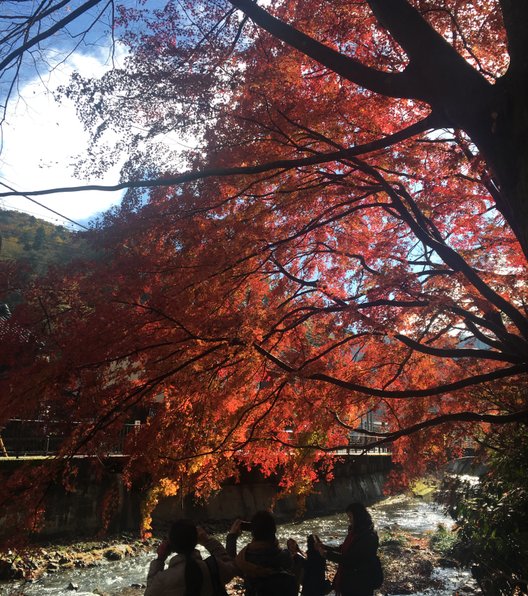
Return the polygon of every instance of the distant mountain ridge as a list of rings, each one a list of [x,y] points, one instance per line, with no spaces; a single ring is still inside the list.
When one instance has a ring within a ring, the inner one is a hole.
[[[28,263],[33,271],[37,274],[43,274],[49,265],[66,263],[77,258],[89,257],[91,252],[82,236],[65,228],[27,214],[15,211],[0,209],[0,260],[22,260]]]

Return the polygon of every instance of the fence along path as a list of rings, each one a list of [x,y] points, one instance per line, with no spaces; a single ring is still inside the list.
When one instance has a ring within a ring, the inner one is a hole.
[[[0,457],[34,457],[51,456],[57,453],[66,435],[65,428],[69,428],[72,423],[55,421],[33,420],[13,419],[8,421],[4,427],[0,427]],[[390,448],[385,445],[369,449],[368,444],[371,439],[365,435],[353,434],[349,438],[349,447],[342,449],[338,449],[330,453],[336,456],[345,456],[363,454],[390,454]],[[130,433],[138,432],[141,426],[140,421],[125,424],[120,434],[114,443],[108,445],[108,455],[119,455],[124,453],[125,442]]]
[[[57,453],[67,434],[65,429],[76,423],[54,421],[11,419],[0,430],[0,457],[30,457],[51,456]],[[139,420],[137,422],[124,425],[117,440],[112,444],[108,444],[108,453],[112,455],[123,454],[124,450],[125,439],[130,433],[139,431],[140,425]]]

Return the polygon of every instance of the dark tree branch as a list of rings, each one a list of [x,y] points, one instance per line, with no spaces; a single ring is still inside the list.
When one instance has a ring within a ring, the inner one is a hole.
[[[334,412],[335,421],[344,428],[375,439],[370,443],[361,446],[364,452],[391,443],[400,438],[414,434],[425,429],[455,422],[497,424],[528,423],[528,410],[521,410],[515,413],[494,415],[490,414],[480,414],[472,412],[463,412],[443,415],[423,421],[400,430],[386,433],[377,433],[345,424]],[[317,443],[293,443],[281,440],[278,436],[267,440],[271,440],[292,449],[305,450],[317,450],[330,454],[355,447],[349,443],[338,445],[328,446]]]
[[[324,382],[344,389],[371,396],[390,399],[408,399],[438,395],[496,380],[523,374],[528,372],[528,364],[515,365],[507,368],[498,369],[489,373],[474,375],[455,382],[435,386],[424,389],[394,390],[388,390],[378,389],[339,379],[323,373],[302,374],[302,370],[293,368],[258,344],[253,344],[255,349],[262,355],[278,367],[288,373],[301,378]]]
[[[245,166],[226,168],[212,168],[199,171],[191,171],[175,176],[144,180],[130,181],[112,185],[83,185],[72,187],[64,187],[32,191],[13,191],[0,193],[0,198],[11,196],[34,196],[54,194],[68,192],[97,191],[116,191],[124,189],[139,188],[167,187],[212,177],[247,176],[277,170],[285,170],[333,162],[376,151],[390,146],[433,128],[438,125],[438,119],[432,114],[423,120],[393,134],[369,143],[329,153],[322,153],[303,158],[279,160],[251,166]]]
[[[406,0],[367,0],[370,6],[381,25],[385,27],[407,54],[410,60],[408,68],[418,80],[417,85],[422,88],[420,96],[432,105],[437,105],[439,97],[445,96],[446,92],[456,94],[466,90],[457,88],[455,81],[464,83],[466,87],[474,85],[479,86],[489,86],[486,80],[437,32],[430,26],[420,13]]]
[[[341,380],[322,373],[317,373],[307,376],[303,376],[303,378],[325,382],[352,391],[376,397],[391,399],[406,399],[439,395],[500,379],[523,374],[528,372],[528,365],[525,364],[512,366],[508,368],[498,369],[492,372],[478,375],[473,375],[455,382],[435,386],[419,390],[413,390],[393,391],[377,389]]]
[[[129,411],[140,402],[147,394],[151,393],[165,380],[175,375],[180,371],[203,359],[220,349],[222,345],[216,345],[201,352],[160,375],[143,383],[127,395],[124,399],[119,401],[116,405],[112,405],[106,412],[99,417],[94,425],[86,434],[82,435],[68,451],[66,459],[73,459],[82,449],[86,445],[102,430],[103,430],[119,419],[123,412]]]
[[[365,66],[360,62],[337,51],[321,43],[271,15],[260,7],[252,0],[229,0],[232,5],[239,9],[253,21],[272,35],[308,56],[342,77],[375,92],[392,97],[416,97],[408,77],[403,73],[387,73]]]
[[[5,69],[11,63],[28,50],[67,26],[67,25],[81,16],[90,9],[105,0],[88,0],[69,13],[66,17],[55,22],[52,26],[33,37],[29,36],[25,42],[7,55],[0,63],[0,71]]]
[[[394,441],[404,436],[408,436],[417,432],[433,427],[456,422],[499,424],[524,423],[528,422],[528,410],[519,410],[519,411],[507,414],[481,414],[469,411],[447,414],[428,419],[421,422],[399,430],[386,433],[378,433],[350,426],[340,420],[338,416],[334,414],[336,420],[340,425],[348,430],[352,430],[366,436],[380,439],[369,444],[366,448],[371,449]]]
[[[524,338],[528,338],[528,320],[521,312],[483,281],[476,271],[465,261],[463,257],[444,242],[435,238],[414,219],[410,215],[399,194],[375,168],[354,157],[350,160],[360,169],[371,176],[381,184],[384,190],[392,200],[395,207],[419,240],[432,249],[441,257],[443,261],[455,271],[462,273],[466,278],[488,301],[507,315],[520,331]]]
[[[278,261],[274,256],[271,259],[276,266],[282,274],[292,281],[302,286],[307,286],[317,288],[318,284],[318,280],[309,281],[301,279],[292,274],[285,269]]]
[[[88,227],[59,213],[51,208],[33,199],[23,193],[19,195],[22,196],[31,202],[45,209],[72,223],[77,226],[86,230],[90,230]],[[0,184],[5,187],[11,190],[12,192],[17,193],[15,189],[3,181]]]
[[[490,350],[478,349],[466,349],[462,348],[444,349],[425,345],[412,339],[400,334],[396,334],[395,338],[414,350],[419,352],[444,358],[475,358],[522,364],[526,360],[522,357],[504,353],[496,352]]]

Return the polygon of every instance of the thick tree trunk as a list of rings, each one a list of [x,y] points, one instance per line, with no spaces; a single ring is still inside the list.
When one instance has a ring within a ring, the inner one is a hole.
[[[527,81],[521,81],[517,78],[505,77],[497,83],[494,92],[494,99],[492,103],[474,111],[480,112],[480,116],[474,120],[461,125],[478,147],[486,161],[494,178],[498,193],[494,195],[498,207],[515,234],[528,260],[528,104]]]
[[[367,0],[379,21],[399,43],[410,58],[410,64],[406,70],[414,84],[410,84],[417,97],[429,103],[434,111],[452,127],[464,130],[478,147],[488,165],[498,192],[492,192],[498,207],[519,241],[525,256],[528,260],[528,92],[528,0],[501,0],[510,57],[510,66],[507,73],[492,85],[454,50],[425,20],[422,15],[405,0]]]
[[[465,131],[480,151],[493,178],[490,184],[490,190],[498,208],[516,236],[528,261],[528,94],[523,90],[528,88],[528,0],[501,0],[511,62],[507,73],[493,85],[475,69],[440,35],[428,24],[421,13],[406,0],[367,0],[378,20],[397,41],[411,60],[403,73],[386,73],[367,67],[350,57],[339,53],[272,16],[251,0],[229,0],[233,6],[240,9],[256,23],[278,38],[342,76],[373,91],[389,96],[418,99],[429,104],[439,127],[448,127]]]

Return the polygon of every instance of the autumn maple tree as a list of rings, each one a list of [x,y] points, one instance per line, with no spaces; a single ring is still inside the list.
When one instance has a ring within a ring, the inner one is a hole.
[[[13,320],[33,332],[40,351],[32,363],[14,364],[5,382],[3,416],[68,417],[76,422],[61,449],[62,464],[73,465],[75,454],[107,454],[126,422],[139,418],[145,423],[125,441],[127,480],[150,475],[155,495],[180,489],[205,495],[241,465],[260,466],[266,474],[281,467],[285,489],[306,491],[314,477],[313,462],[345,445],[365,413],[375,410],[387,425],[382,432],[360,429],[372,445],[392,442],[393,457],[415,473],[453,454],[474,426],[484,433],[494,424],[525,423],[528,334],[526,270],[528,250],[526,105],[528,7],[521,0],[473,2],[466,0],[388,0],[313,2],[232,0],[228,2],[168,2],[163,8],[120,11],[120,25],[129,50],[126,66],[93,81],[76,76],[63,93],[77,102],[80,116],[93,135],[92,149],[78,170],[102,171],[128,152],[119,187],[129,188],[121,206],[103,216],[90,234],[99,256],[91,263],[52,272],[29,289]]]

